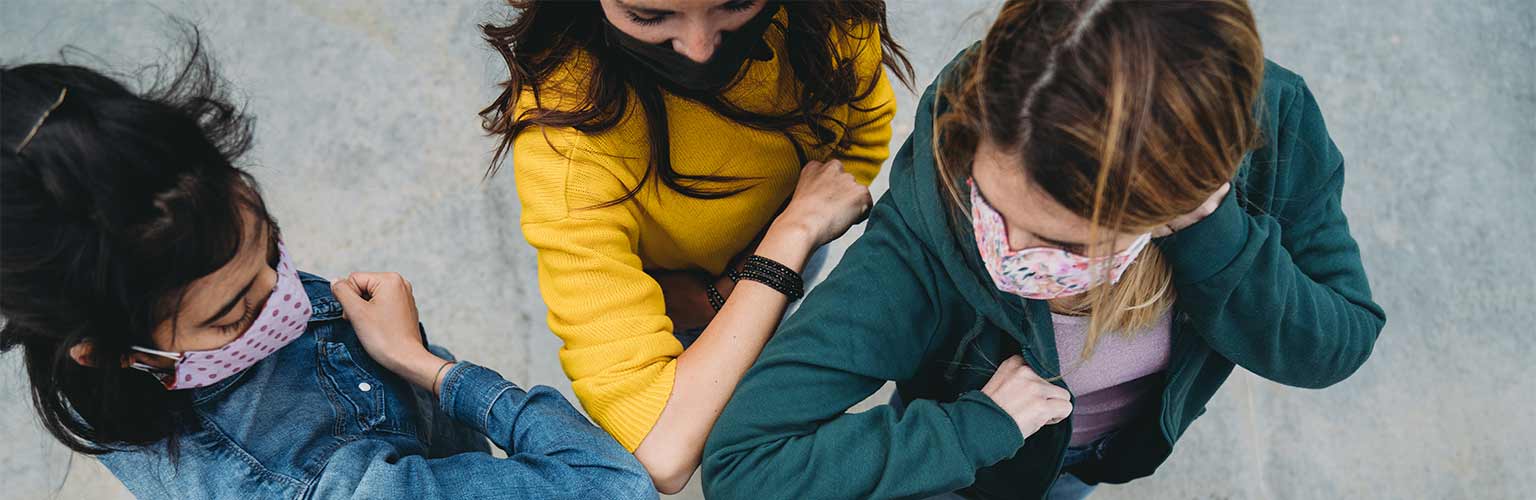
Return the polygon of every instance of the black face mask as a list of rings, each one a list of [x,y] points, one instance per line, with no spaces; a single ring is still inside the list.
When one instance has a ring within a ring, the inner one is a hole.
[[[721,43],[707,62],[698,63],[674,51],[669,45],[647,43],[629,36],[609,23],[605,22],[609,42],[614,44],[664,83],[693,92],[717,92],[732,81],[748,58],[765,61],[774,57],[763,36],[780,7],[770,1],[758,14],[737,30],[723,33]]]

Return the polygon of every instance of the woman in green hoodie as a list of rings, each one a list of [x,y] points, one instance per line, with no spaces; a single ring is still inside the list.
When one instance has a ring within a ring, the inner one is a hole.
[[[1264,59],[1250,10],[1243,0],[1142,2],[1009,1],[983,41],[958,56],[922,97],[913,133],[892,163],[890,189],[873,210],[866,233],[778,332],[739,386],[708,440],[703,468],[706,495],[721,498],[906,498],[953,494],[986,498],[1082,497],[1098,482],[1122,483],[1152,474],[1236,365],[1285,385],[1320,389],[1344,379],[1364,363],[1385,320],[1374,302],[1340,203],[1344,169],[1315,101],[1300,77]],[[855,414],[844,413],[890,380],[899,383],[894,403]]]

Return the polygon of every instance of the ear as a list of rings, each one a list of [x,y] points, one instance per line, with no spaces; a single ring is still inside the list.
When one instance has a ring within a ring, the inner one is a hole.
[[[89,340],[83,340],[69,349],[69,356],[79,365],[87,367],[96,367],[93,360],[94,348],[93,342]],[[125,368],[129,366],[132,361],[128,356],[124,356],[121,360],[119,366]]]
[[[76,364],[87,367],[94,367],[94,363],[92,357],[94,347],[90,340],[84,340],[69,348],[69,356],[74,360]]]

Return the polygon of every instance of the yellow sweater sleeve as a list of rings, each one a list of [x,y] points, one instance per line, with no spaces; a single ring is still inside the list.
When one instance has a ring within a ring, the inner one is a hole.
[[[576,395],[592,419],[632,452],[645,438],[668,401],[674,381],[677,358],[683,347],[672,335],[660,286],[644,271],[637,251],[639,227],[632,204],[593,209],[585,208],[623,195],[622,185],[615,173],[624,170],[606,166],[601,162],[618,162],[619,158],[586,153],[578,145],[583,138],[574,131],[529,130],[514,143],[514,169],[523,211],[522,229],[527,240],[537,251],[538,273],[541,295],[548,307],[548,327],[565,342],[558,355]]]
[[[845,169],[864,185],[869,185],[878,174],[889,153],[889,144],[892,137],[891,122],[896,113],[895,96],[882,64],[883,53],[878,30],[874,25],[867,24],[853,30],[855,35],[847,40],[860,74],[873,79],[874,89],[861,100],[850,105],[848,120],[849,147],[839,157]],[[860,91],[872,83],[867,79],[861,83]]]

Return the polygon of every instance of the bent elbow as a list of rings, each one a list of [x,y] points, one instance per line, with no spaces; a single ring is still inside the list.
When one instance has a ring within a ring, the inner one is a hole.
[[[1374,342],[1368,342],[1359,348],[1347,358],[1336,360],[1332,365],[1331,370],[1317,370],[1312,377],[1307,377],[1289,385],[1310,389],[1324,389],[1335,385],[1351,377],[1363,367],[1373,351]]]
[[[649,460],[642,459],[643,464],[656,491],[668,495],[676,494],[684,489],[692,477],[697,467],[695,461],[654,457]]]

